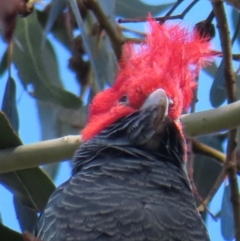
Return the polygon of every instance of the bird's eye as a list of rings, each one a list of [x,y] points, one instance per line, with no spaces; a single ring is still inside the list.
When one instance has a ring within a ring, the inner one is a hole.
[[[118,103],[126,104],[128,100],[127,96],[125,95],[124,95],[119,99]]]

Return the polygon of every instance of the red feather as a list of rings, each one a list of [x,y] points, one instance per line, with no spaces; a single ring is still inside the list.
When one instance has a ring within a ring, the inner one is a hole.
[[[100,93],[95,97],[91,105],[90,110],[89,121],[86,127],[82,132],[83,140],[88,140],[97,134],[103,129],[114,122],[118,119],[131,113],[140,108],[150,93],[159,88],[163,88],[168,96],[174,101],[169,111],[169,116],[174,120],[180,117],[183,109],[188,109],[192,99],[193,90],[196,86],[195,80],[199,73],[201,67],[205,65],[211,60],[214,53],[211,49],[211,43],[199,36],[197,32],[189,30],[178,24],[160,24],[149,17],[150,31],[147,35],[146,43],[142,45],[138,51],[134,49],[134,46],[129,44],[125,46],[119,72],[114,85],[111,88]],[[118,100],[124,95],[128,96],[129,106],[125,106],[118,104]]]

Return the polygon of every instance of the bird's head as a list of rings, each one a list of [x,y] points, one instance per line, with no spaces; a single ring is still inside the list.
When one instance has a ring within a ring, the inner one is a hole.
[[[196,86],[195,80],[199,73],[201,67],[209,61],[213,55],[209,41],[200,37],[198,33],[194,31],[190,31],[178,24],[160,24],[149,17],[150,31],[147,35],[145,42],[136,50],[133,45],[129,44],[125,46],[119,72],[116,78],[115,84],[110,88],[100,93],[94,98],[90,108],[88,124],[82,132],[83,140],[87,141],[115,122],[119,119],[132,113],[148,107],[152,105],[161,105],[162,116],[167,116],[174,121],[178,119],[184,109],[188,109],[192,99],[193,91]]]

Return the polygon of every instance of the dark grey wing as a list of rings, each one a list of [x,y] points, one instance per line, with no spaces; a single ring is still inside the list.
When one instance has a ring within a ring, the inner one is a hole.
[[[145,218],[142,211],[142,204],[138,202],[127,198],[124,200],[122,196],[124,191],[123,186],[119,186],[116,182],[112,185],[103,186],[105,185],[100,182],[93,185],[91,177],[86,174],[77,174],[69,180],[70,181],[61,186],[53,195],[50,200],[37,225],[35,235],[44,241],[91,240],[132,240],[124,237],[135,235],[139,232],[142,232],[142,223]],[[145,240],[142,234],[137,235],[143,237],[139,240]]]
[[[122,240],[147,240],[151,241],[155,240],[168,241],[208,241],[209,239],[205,228],[196,210],[191,192],[182,173],[176,172],[177,168],[170,164],[162,162],[155,163],[150,160],[146,163],[145,159],[134,158],[130,159],[121,157],[116,151],[114,162],[106,157],[93,161],[81,171],[76,174],[68,181],[58,188],[52,196],[37,225],[35,235],[44,241],[70,241],[95,240],[99,241],[103,240],[107,241]]]
[[[152,119],[156,116],[157,108],[153,107],[144,111],[138,112],[120,120],[100,133],[99,135],[82,145],[75,155],[75,165],[72,177],[55,191],[41,216],[35,232],[36,236],[44,241],[116,241],[120,240],[131,241],[210,241],[206,229],[196,209],[189,183],[183,168],[183,161],[182,157],[184,152],[182,138],[176,125],[170,119],[165,119],[159,133],[154,129]]]

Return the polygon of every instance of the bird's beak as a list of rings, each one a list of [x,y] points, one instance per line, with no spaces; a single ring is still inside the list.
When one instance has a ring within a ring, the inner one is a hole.
[[[158,106],[161,113],[159,113],[163,118],[168,115],[169,105],[169,100],[167,96],[165,91],[163,89],[159,88],[149,95],[147,99],[145,101],[140,110],[143,110],[148,108],[151,106]]]

